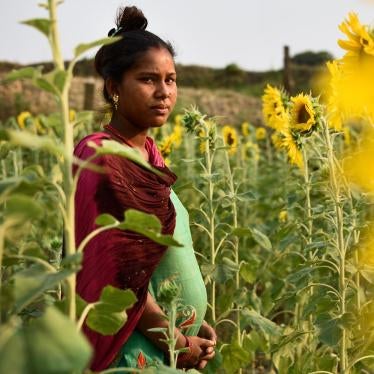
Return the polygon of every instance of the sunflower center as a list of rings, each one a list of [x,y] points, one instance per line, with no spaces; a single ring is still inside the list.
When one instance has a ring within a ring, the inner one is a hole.
[[[234,144],[235,140],[230,132],[227,137],[227,143],[230,147],[231,146]]]
[[[300,109],[297,116],[297,123],[307,123],[310,118],[310,115],[307,110],[304,104]]]
[[[365,46],[366,46],[370,43],[369,42],[367,39],[363,38],[361,38],[361,43]]]

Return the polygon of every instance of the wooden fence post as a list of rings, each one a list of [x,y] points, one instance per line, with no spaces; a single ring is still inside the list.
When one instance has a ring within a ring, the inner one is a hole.
[[[284,46],[284,57],[283,78],[283,85],[285,90],[289,93],[291,93],[293,88],[293,84],[291,66],[291,62],[289,50],[289,46]]]
[[[84,85],[84,102],[83,109],[86,110],[93,110],[94,106],[94,98],[95,88],[95,84],[91,82],[86,82]]]

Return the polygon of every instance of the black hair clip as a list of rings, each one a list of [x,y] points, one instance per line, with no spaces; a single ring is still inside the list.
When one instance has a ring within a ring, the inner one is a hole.
[[[112,28],[108,33],[108,37],[113,37],[117,35],[123,28],[122,27],[118,27],[116,30],[116,28]]]

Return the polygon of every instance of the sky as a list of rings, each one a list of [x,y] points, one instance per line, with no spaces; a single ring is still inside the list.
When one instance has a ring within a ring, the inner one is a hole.
[[[337,27],[351,11],[358,13],[361,22],[374,26],[374,0],[135,0],[131,1],[111,0],[65,0],[58,10],[59,25],[63,56],[67,59],[71,58],[74,46],[80,43],[92,41],[106,36],[109,30],[113,27],[117,7],[123,5],[134,5],[139,7],[148,19],[148,30],[171,42],[177,51],[176,63],[221,67],[234,63],[247,70],[258,71],[281,68],[283,59],[283,45],[289,45],[291,55],[308,50],[316,51],[327,50],[336,57],[342,56],[343,52],[337,45],[337,40],[344,37]],[[52,59],[48,43],[44,36],[28,26],[20,24],[21,20],[46,17],[46,11],[37,5],[42,0],[0,0],[0,60],[24,63],[33,63]],[[94,51],[85,56],[94,56]]]

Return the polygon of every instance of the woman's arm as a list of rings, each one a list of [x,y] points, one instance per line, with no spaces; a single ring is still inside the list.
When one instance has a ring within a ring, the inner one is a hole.
[[[143,313],[138,323],[137,327],[142,333],[144,335],[152,341],[154,345],[161,349],[163,352],[168,353],[168,347],[166,343],[160,340],[165,339],[164,333],[160,332],[152,332],[148,331],[148,329],[160,327],[168,328],[168,322],[164,313],[151,294],[148,292],[145,308]],[[180,349],[185,347],[187,342],[185,336],[175,327],[176,349]]]
[[[147,329],[158,327],[168,328],[168,322],[164,313],[150,293],[148,292],[144,311],[138,323],[137,328],[148,338],[152,341],[154,345],[161,349],[163,352],[168,353],[168,347],[166,343],[160,340],[165,339],[165,337],[162,332],[152,332]],[[179,367],[193,367],[199,363],[200,358],[206,356],[206,350],[214,346],[216,342],[195,336],[189,336],[187,341],[186,337],[175,327],[176,349],[180,349],[189,346],[190,351],[183,359]]]

